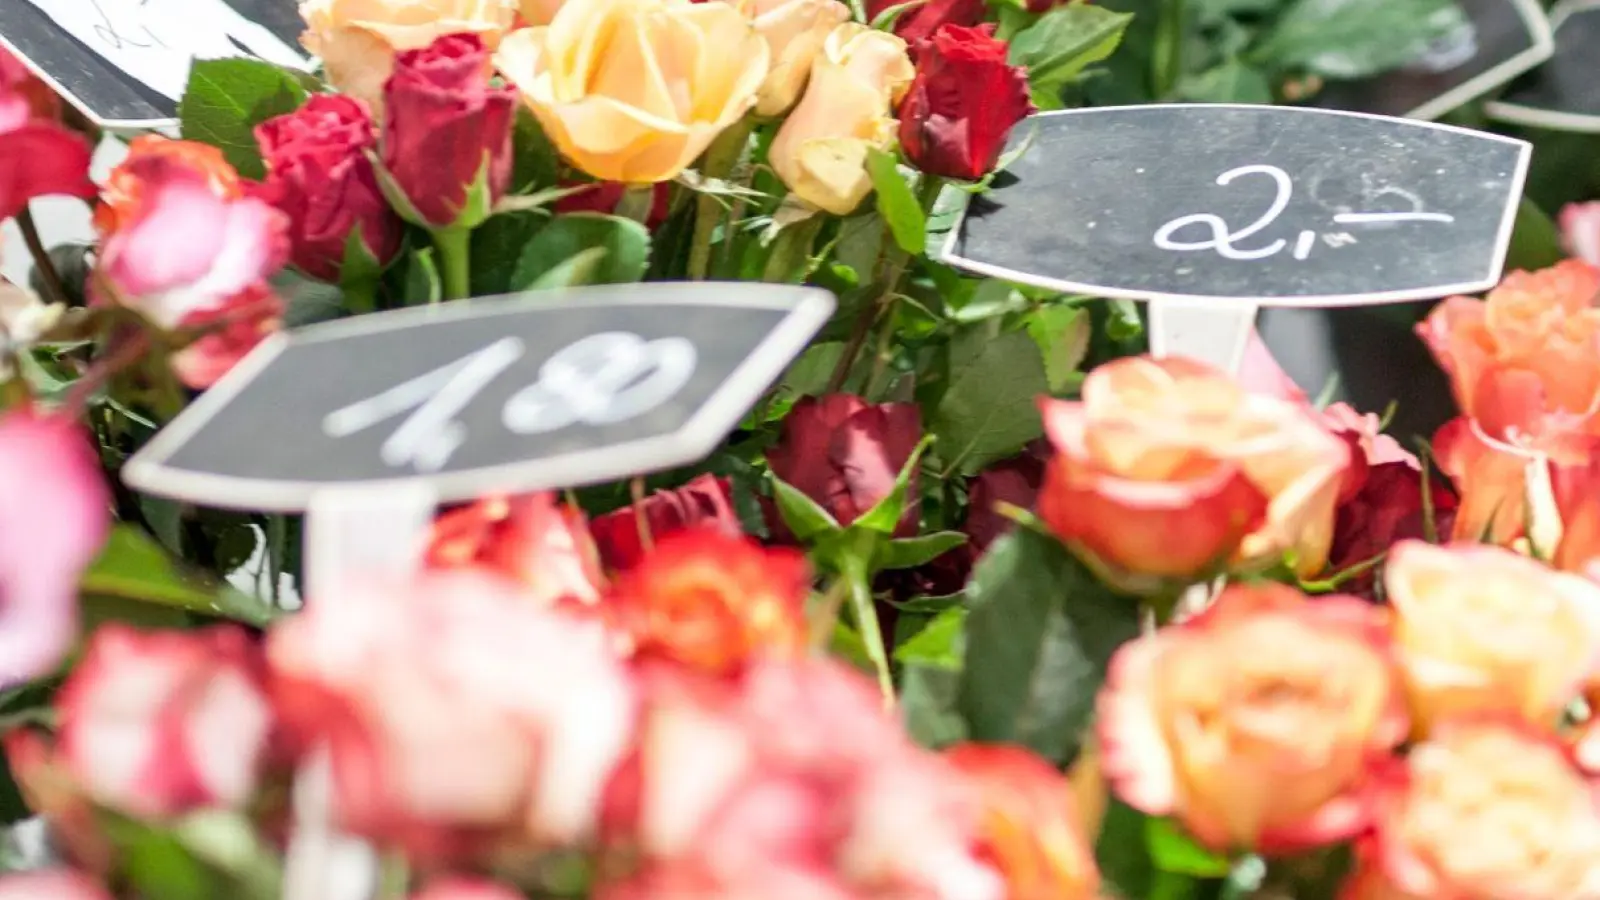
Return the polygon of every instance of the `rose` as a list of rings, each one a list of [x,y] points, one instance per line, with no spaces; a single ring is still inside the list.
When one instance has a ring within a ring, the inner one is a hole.
[[[424,889],[411,895],[411,900],[522,900],[523,895],[509,887],[497,882],[459,876],[449,876],[429,882]]]
[[[733,505],[729,480],[707,474],[699,477],[676,489],[659,491],[638,503],[599,517],[590,523],[590,531],[599,550],[602,562],[611,569],[630,569],[646,556],[645,535],[657,541],[671,534],[685,530],[705,528],[736,536],[743,531]]]
[[[142,817],[168,817],[201,808],[241,806],[254,795],[274,722],[258,654],[248,634],[228,625],[198,632],[144,631],[109,624],[97,630],[80,662],[55,699],[60,718],[57,740],[58,758],[85,792],[100,804]]]
[[[979,24],[983,20],[986,10],[983,0],[928,0],[920,5],[902,11],[893,26],[894,32],[920,50],[920,42],[930,37],[943,25],[971,26]],[[902,5],[903,0],[866,0],[867,20],[873,21],[893,7]]]
[[[661,0],[590,0],[563,5],[548,27],[521,30],[507,37],[495,59],[500,71],[518,90],[564,158],[596,179],[638,184],[670,181],[701,155],[718,135],[750,111],[768,71],[769,50],[751,23],[734,8],[721,2],[691,4]]]
[[[1600,809],[1594,784],[1583,777],[1557,742],[1546,733],[1495,721],[1447,722],[1402,761],[1396,759],[1385,774],[1372,846],[1382,873],[1395,888],[1395,894],[1443,900],[1563,900],[1600,895]]]
[[[315,95],[298,111],[268,120],[255,128],[255,136],[267,168],[266,183],[274,205],[290,218],[291,261],[310,276],[337,283],[352,234],[358,234],[366,252],[381,265],[387,264],[398,251],[403,226],[384,198],[367,152],[377,146],[376,132],[366,109],[359,100],[336,95]]]
[[[989,24],[970,28],[954,25],[941,26],[919,50],[915,78],[900,110],[899,141],[909,163],[927,174],[976,182],[995,168],[1013,126],[1034,111],[1025,70],[1007,64],[1007,43],[994,38],[995,25]]]
[[[849,525],[891,493],[895,482],[922,437],[919,407],[908,403],[869,404],[855,395],[834,394],[816,398],[806,397],[795,404],[783,422],[779,442],[767,452],[767,461],[774,475],[818,503],[841,525]],[[915,535],[918,518],[918,505],[914,500],[907,505],[896,532],[903,537]],[[772,530],[783,535],[789,534],[781,519],[774,517]],[[914,479],[907,497],[917,497]]]
[[[996,540],[1014,527],[1015,522],[1001,511],[1000,504],[1025,509],[1032,509],[1044,480],[1045,464],[1043,456],[1030,452],[995,464],[979,473],[970,484],[968,514],[962,529],[969,539],[969,545],[975,553],[982,553]]]
[[[857,23],[844,23],[831,31],[814,61],[805,94],[778,131],[769,149],[769,161],[788,189],[808,204],[837,215],[848,215],[873,189],[866,165],[869,150],[887,148],[893,141],[895,126],[891,111],[904,95],[915,73],[902,39]]]
[[[770,53],[769,72],[758,93],[756,112],[765,117],[778,117],[795,105],[810,75],[813,61],[834,28],[850,18],[850,8],[839,0],[736,0],[735,6],[752,21],[757,31],[766,42]]]
[[[1576,576],[1557,572],[1539,562],[1501,548],[1476,545],[1438,547],[1419,541],[1404,541],[1391,550],[1383,580],[1394,617],[1394,630],[1418,733],[1424,733],[1438,720],[1461,713],[1491,713],[1512,716],[1542,727],[1553,727],[1587,680],[1600,671],[1600,586]]]
[[[1570,255],[1593,266],[1600,267],[1600,201],[1569,204],[1560,212],[1559,221],[1564,246]]]
[[[516,584],[523,595],[542,607],[565,603],[589,607],[598,602],[604,582],[595,545],[586,530],[581,510],[559,505],[554,495],[545,493],[508,498],[491,496],[444,514],[434,523],[426,556],[427,565],[435,569],[476,568],[507,578]]]
[[[1326,597],[1313,600],[1286,586],[1271,584],[1228,587],[1211,607],[1189,621],[1152,633],[1116,650],[1098,705],[1098,733],[1105,775],[1115,795],[1152,816],[1173,816],[1200,842],[1216,850],[1250,849],[1269,854],[1291,852],[1347,839],[1369,823],[1369,768],[1405,738],[1408,726],[1401,686],[1379,610],[1353,597]]]
[[[1328,569],[1337,573],[1358,565],[1370,565],[1398,541],[1426,538],[1428,509],[1430,503],[1436,534],[1449,535],[1457,507],[1456,497],[1437,475],[1433,475],[1425,498],[1421,468],[1394,461],[1370,468],[1359,491],[1339,506]],[[1343,583],[1343,590],[1368,596],[1375,584],[1375,575],[1369,571]]]
[[[46,416],[23,407],[0,416],[0,691],[49,673],[71,647],[78,628],[78,581],[108,535],[110,519],[110,498],[93,444],[77,425],[65,417]]]
[[[387,115],[383,141],[383,158],[386,171],[411,205],[414,221],[432,228],[473,227],[487,217],[489,209],[510,185],[515,94],[510,88],[490,86],[489,50],[481,37],[466,34],[444,36],[424,48],[398,54],[393,73],[384,88]]]
[[[615,581],[604,602],[609,615],[630,638],[636,652],[648,658],[663,658],[716,674],[733,673],[758,656],[798,656],[808,647],[805,608],[811,574],[804,555],[786,548],[766,549],[745,538],[703,528],[672,533]]]
[[[1254,566],[1293,551],[1297,570],[1306,576],[1321,571],[1331,544],[1335,507],[1349,454],[1343,442],[1328,432],[1312,410],[1299,404],[1247,392],[1220,372],[1190,359],[1123,358],[1095,369],[1084,381],[1080,402],[1041,400],[1045,430],[1055,450],[1039,500],[1039,514],[1058,535],[1110,578],[1131,587],[1167,580],[1188,581],[1204,577],[1220,562]]]
[[[42,120],[53,120],[59,117],[61,110],[60,98],[51,88],[34,75],[15,55],[0,47],[0,122],[15,122],[33,119]]]
[[[332,772],[331,816],[352,833],[399,845],[415,855],[481,858],[498,837],[543,845],[572,843],[589,835],[597,821],[600,792],[634,731],[636,689],[601,625],[529,603],[509,582],[472,571],[425,572],[401,582],[351,582],[330,597],[309,599],[304,611],[274,628],[266,646],[278,706],[296,750],[327,746]]]
[[[343,93],[367,102],[381,118],[384,86],[393,71],[396,53],[424,49],[441,37],[454,34],[476,34],[491,49],[497,46],[502,35],[512,27],[516,12],[516,0],[303,0],[299,10],[307,25],[301,44],[322,60],[328,80]]]
[[[616,182],[590,182],[586,184],[569,182],[562,187],[582,188],[555,201],[554,206],[558,213],[593,212],[610,215],[625,215],[624,208],[637,201],[639,206],[643,206],[643,191],[636,193],[626,185]],[[671,182],[659,182],[647,188],[649,207],[644,213],[644,223],[647,228],[654,229],[661,225],[670,214]]]
[[[203,389],[212,386],[268,336],[281,329],[285,304],[262,283],[247,288],[216,309],[199,311],[186,317],[182,323],[185,327],[210,329],[196,340],[172,356],[171,365],[181,381],[190,388]]]
[[[1019,898],[1058,898],[1062,900],[1089,900],[1096,897],[1099,879],[1092,851],[1081,830],[1071,785],[1056,769],[1020,746],[965,744],[946,749],[943,756],[979,790],[985,810],[980,842],[983,857],[991,861],[1007,881],[1007,896]]]
[[[0,171],[6,174],[0,181],[0,221],[12,218],[25,210],[30,201],[43,196],[60,195],[93,198],[97,189],[88,178],[92,149],[82,136],[68,130],[54,120],[58,107],[49,91],[33,77],[7,52],[0,50]]]
[[[198,177],[217,198],[231,202],[244,196],[244,186],[236,171],[217,147],[193,141],[174,140],[158,135],[141,135],[130,142],[127,155],[108,175],[94,214],[94,226],[102,238],[112,235],[135,217],[143,203],[146,179],[144,174],[152,170],[150,159],[165,159]]]
[[[1417,329],[1450,379],[1460,410],[1493,438],[1521,444],[1549,433],[1578,430],[1600,434],[1600,310],[1593,305],[1600,288],[1600,270],[1582,262],[1570,260],[1537,272],[1512,272],[1482,301],[1456,296],[1443,301]]]
[[[534,26],[544,26],[549,24],[568,0],[521,0],[521,14],[527,25]]]
[[[1562,570],[1586,575],[1595,580],[1600,580],[1600,503],[1595,502],[1600,493],[1600,453],[1590,452],[1582,462],[1574,463],[1552,461],[1549,467],[1551,495],[1559,519],[1561,532],[1550,560],[1553,565]]]
[[[111,900],[111,896],[98,882],[79,872],[58,869],[16,873],[0,876],[0,900]]]

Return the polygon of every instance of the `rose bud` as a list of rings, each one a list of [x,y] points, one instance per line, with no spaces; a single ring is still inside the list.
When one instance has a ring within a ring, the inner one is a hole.
[[[1354,566],[1371,563],[1399,541],[1426,538],[1427,511],[1423,490],[1423,474],[1420,468],[1393,461],[1369,469],[1358,493],[1339,506],[1334,540],[1330,554],[1328,571],[1337,573]],[[1447,484],[1434,473],[1429,473],[1432,479],[1426,499],[1431,503],[1434,525],[1438,534],[1449,535],[1458,501]],[[1375,573],[1369,571],[1344,582],[1344,590],[1369,597],[1376,584]]]
[[[980,180],[995,168],[1013,126],[1034,111],[1025,70],[1007,64],[1007,43],[994,38],[995,24],[970,27],[944,25],[918,50],[916,76],[900,109],[899,140],[908,162],[927,174],[969,181]]]
[[[69,870],[56,869],[13,873],[0,876],[0,900],[112,900],[111,894],[99,883],[85,874]]]
[[[1370,824],[1368,772],[1406,738],[1408,723],[1403,692],[1379,609],[1351,596],[1310,599],[1289,587],[1269,583],[1227,588],[1211,607],[1184,623],[1145,636],[1117,650],[1098,704],[1098,735],[1104,773],[1116,796],[1151,816],[1173,816],[1199,842],[1217,851],[1252,850],[1267,854],[1291,853],[1345,840]]]
[[[481,37],[467,34],[445,35],[424,49],[401,52],[396,58],[394,71],[384,89],[386,120],[382,144],[384,167],[417,216],[417,224],[436,229],[476,227],[508,188],[511,177],[515,92],[509,88],[492,86],[490,51]]]
[[[1394,893],[1369,895],[1394,900],[1411,897],[1438,900],[1487,900],[1492,897],[1525,900],[1564,900],[1600,896],[1600,814],[1596,785],[1579,772],[1554,737],[1543,731],[1501,722],[1468,720],[1443,723],[1428,740],[1384,768],[1371,851]]]
[[[807,645],[805,604],[809,595],[810,571],[805,556],[789,548],[764,548],[750,539],[698,528],[669,535],[633,567],[619,576],[603,603],[642,656],[666,658],[716,675],[736,672],[755,656],[791,657],[803,653]]]
[[[953,746],[942,754],[979,790],[986,811],[979,841],[983,858],[991,862],[1007,881],[1007,897],[1020,899],[1049,897],[1061,900],[1093,900],[1098,897],[1099,878],[1091,847],[1081,832],[1071,786],[1061,773],[1028,750],[1017,746],[968,744]]]
[[[1015,522],[1002,511],[1002,504],[1026,510],[1032,509],[1044,480],[1045,460],[1031,449],[1028,453],[997,463],[979,473],[970,484],[968,514],[962,530],[969,538],[969,545],[975,553],[981,554],[996,540],[1014,527]]]
[[[507,37],[496,57],[496,67],[519,92],[563,157],[597,180],[642,184],[672,180],[704,153],[715,138],[751,110],[768,71],[769,49],[750,21],[727,3],[670,3],[657,0],[564,3],[547,28],[522,29]]]
[[[1419,541],[1405,541],[1391,549],[1384,575],[1385,590],[1394,615],[1394,631],[1418,734],[1425,734],[1436,721],[1462,713],[1489,713],[1513,717],[1539,727],[1552,728],[1589,679],[1600,672],[1600,585],[1574,575],[1559,572],[1509,550],[1481,545],[1438,547]]]
[[[396,54],[426,48],[444,35],[476,34],[492,51],[513,25],[516,4],[496,0],[301,0],[300,12],[308,27],[300,39],[305,48],[322,61],[327,78],[343,94],[365,101],[381,119],[384,86],[394,69]]]
[[[524,595],[543,607],[564,604],[594,606],[605,583],[596,547],[586,528],[582,511],[559,503],[554,494],[544,493],[510,497],[488,497],[441,515],[434,524],[426,557],[427,566],[436,569],[476,568],[512,580]]]
[[[920,43],[930,37],[940,28],[947,25],[974,26],[983,21],[986,11],[984,0],[927,0],[927,2],[903,10],[893,24],[893,31],[913,46],[920,48]],[[873,21],[893,7],[903,5],[901,0],[866,0],[867,20]]]
[[[923,436],[918,406],[907,403],[870,404],[855,395],[837,394],[816,398],[808,397],[797,402],[783,422],[780,442],[766,453],[772,473],[819,504],[843,527],[851,524],[892,492],[894,483]],[[916,534],[918,515],[916,482],[914,474],[906,507],[896,533],[904,538]],[[788,536],[788,530],[778,516],[770,524],[777,535]]]
[[[254,794],[273,723],[257,649],[245,631],[228,625],[197,632],[145,631],[110,624],[95,631],[83,658],[55,699],[59,713],[58,752],[62,763],[89,796],[100,804],[140,817],[168,817],[199,808],[243,806]]]
[[[758,94],[756,113],[764,118],[781,116],[796,104],[809,77],[813,62],[828,36],[836,26],[849,20],[850,8],[840,0],[735,0],[734,5],[750,20],[769,48],[770,68]]]
[[[733,537],[742,533],[741,523],[734,509],[728,480],[707,474],[699,477],[676,489],[658,491],[638,504],[620,509],[596,519],[589,526],[604,565],[614,570],[631,568],[646,556],[645,535],[657,541],[673,533],[691,529],[710,529]]]
[[[1298,572],[1309,576],[1322,570],[1332,541],[1335,507],[1350,455],[1343,441],[1329,433],[1312,409],[1296,403],[1247,392],[1221,372],[1189,359],[1136,357],[1118,360],[1095,369],[1084,381],[1080,402],[1040,400],[1046,433],[1055,450],[1039,500],[1039,515],[1056,533],[1107,578],[1129,589],[1152,589],[1169,582],[1191,582],[1208,576],[1223,564],[1251,566],[1278,561],[1291,552]]]
[[[358,234],[367,253],[381,265],[386,265],[398,251],[403,227],[383,196],[367,152],[377,146],[377,135],[365,106],[358,100],[337,95],[315,95],[298,111],[271,119],[256,128],[255,135],[267,167],[267,187],[276,206],[290,217],[291,261],[308,275],[337,283],[351,235]]]
[[[1568,204],[1561,212],[1559,218],[1563,245],[1571,256],[1592,266],[1600,267],[1600,200],[1591,202]]]

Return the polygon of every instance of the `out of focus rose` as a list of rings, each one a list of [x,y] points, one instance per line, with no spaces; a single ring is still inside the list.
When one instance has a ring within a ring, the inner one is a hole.
[[[1450,478],[1461,500],[1450,534],[1459,541],[1483,541],[1499,545],[1508,545],[1524,533],[1529,514],[1526,474],[1533,455],[1500,442],[1487,440],[1473,422],[1465,417],[1458,417],[1441,427],[1431,442],[1434,456],[1442,472]]]
[[[1275,561],[1290,552],[1297,571],[1309,575],[1322,570],[1332,541],[1335,508],[1350,455],[1343,441],[1330,433],[1309,407],[1247,391],[1219,371],[1189,359],[1124,358],[1097,368],[1085,379],[1080,401],[1041,400],[1046,433],[1055,450],[1040,497],[1039,514],[1057,534],[1111,578],[1130,585],[1156,580],[1196,580],[1225,562],[1245,566]]]
[[[110,498],[91,437],[72,420],[19,408],[0,417],[0,690],[47,674],[60,662],[76,638],[79,618],[78,585],[83,573],[105,541],[110,525]]]
[[[913,46],[929,38],[941,27],[947,25],[970,26],[979,24],[984,18],[986,11],[984,0],[929,0],[919,5],[909,7],[900,13],[893,26],[893,31]],[[893,7],[903,5],[902,0],[867,0],[865,7],[868,20],[875,20]]]
[[[343,93],[367,102],[377,112],[381,112],[383,86],[392,73],[397,53],[422,49],[441,37],[456,34],[477,34],[491,50],[498,45],[501,37],[512,27],[517,11],[517,0],[302,0],[299,10],[308,27],[301,39],[303,46],[322,60],[328,80]]]
[[[970,27],[943,25],[918,49],[916,76],[900,110],[899,143],[910,164],[927,174],[976,182],[995,169],[1014,125],[1035,111],[1025,68],[1007,64],[1008,43],[994,38],[995,24]]]
[[[1482,301],[1460,296],[1444,300],[1417,329],[1450,379],[1461,412],[1478,422],[1489,436],[1521,446],[1551,432],[1583,431],[1600,434],[1600,310],[1594,304],[1600,293],[1600,270],[1582,261],[1569,260],[1540,271],[1511,273]]]
[[[983,854],[1007,881],[1007,897],[1019,900],[1050,897],[1059,900],[1090,900],[1097,897],[1099,878],[1091,848],[1082,832],[1072,790],[1065,776],[1028,750],[1016,746],[968,744],[948,748],[943,756],[970,780],[981,795],[985,809],[980,844]]]
[[[457,876],[452,876],[430,881],[424,889],[411,895],[410,900],[523,900],[524,894],[503,884],[482,879]]]
[[[521,0],[520,8],[522,18],[528,26],[542,26],[549,25],[557,13],[568,0]]]
[[[1527,727],[1491,721],[1467,720],[1445,723],[1403,760],[1393,760],[1378,801],[1373,846],[1377,864],[1394,891],[1356,896],[1400,900],[1413,897],[1437,900],[1564,900],[1600,896],[1600,811],[1595,784],[1583,776],[1551,735]]]
[[[593,832],[601,791],[634,732],[636,690],[602,626],[532,604],[506,580],[471,571],[426,572],[404,583],[350,583],[331,597],[309,599],[305,611],[274,628],[267,649],[277,707],[296,748],[328,747],[333,768],[332,816],[343,829],[422,856],[483,857],[500,837],[521,844],[567,844]]]
[[[112,900],[110,893],[99,883],[85,874],[68,870],[42,870],[0,876],[0,900]]]
[[[1345,475],[1340,497],[1341,504],[1358,494],[1371,468],[1391,464],[1399,464],[1420,469],[1420,463],[1416,456],[1405,449],[1392,437],[1382,433],[1382,419],[1375,413],[1361,413],[1348,404],[1340,402],[1329,405],[1322,413],[1322,421],[1328,429],[1345,441],[1350,451],[1351,464]]]
[[[55,120],[60,106],[50,91],[36,79],[10,54],[0,48],[0,171],[6,176],[0,182],[0,222],[11,218],[26,209],[29,202],[38,197],[60,195],[93,198],[97,191],[88,176],[92,150],[86,138],[65,128]]]
[[[1480,545],[1435,546],[1408,540],[1392,548],[1385,570],[1384,581],[1417,733],[1424,734],[1437,722],[1455,715],[1485,713],[1512,716],[1539,727],[1552,728],[1588,679],[1600,673],[1600,585],[1570,574],[1556,572],[1537,561],[1500,548]]]
[[[57,735],[59,759],[89,796],[101,804],[140,817],[165,817],[207,807],[238,807],[252,798],[274,723],[256,647],[243,631],[228,625],[200,632],[142,631],[109,624],[96,631],[82,659],[55,699],[61,719]]]
[[[711,674],[728,674],[741,669],[753,658],[800,656],[807,647],[805,604],[810,588],[810,568],[803,554],[787,548],[764,548],[749,539],[714,530],[694,529],[668,535],[634,566],[619,576],[604,601],[609,614],[630,637],[637,653],[650,658],[665,658]]]
[[[438,569],[480,568],[514,581],[524,595],[542,607],[568,602],[589,607],[598,602],[604,582],[597,551],[579,510],[560,504],[553,494],[485,498],[442,515],[435,522],[426,556],[428,566]]]
[[[857,395],[835,394],[816,398],[807,397],[797,402],[783,421],[780,442],[766,453],[772,473],[822,506],[840,525],[849,525],[891,493],[895,481],[922,438],[920,411],[914,403],[869,404]],[[897,533],[902,537],[915,535],[919,513],[914,479]],[[777,535],[788,536],[788,530],[775,514],[770,524]]]
[[[15,121],[27,119],[49,120],[58,118],[61,111],[61,102],[59,97],[52,89],[37,78],[16,56],[4,49],[0,49],[0,121]]]
[[[1600,267],[1600,201],[1569,204],[1560,212],[1559,221],[1564,246],[1571,256],[1592,266]]]
[[[201,336],[172,356],[171,363],[174,371],[185,385],[195,389],[206,389],[217,382],[264,339],[281,329],[284,302],[262,283],[247,288],[219,308],[190,314],[181,323],[184,328],[199,330]]]
[[[730,484],[727,480],[709,474],[698,477],[676,489],[658,491],[637,504],[622,508],[592,520],[589,529],[599,550],[601,560],[610,570],[630,569],[646,556],[645,535],[654,541],[688,529],[709,529],[733,536],[743,533],[739,518],[733,507]]]
[[[768,74],[759,91],[756,111],[760,116],[772,117],[781,115],[794,105],[806,84],[815,58],[833,29],[850,18],[850,8],[839,0],[734,0],[733,5],[749,18],[769,48],[770,64]]]
[[[158,135],[142,135],[130,141],[127,156],[110,172],[100,193],[100,202],[95,211],[94,224],[102,239],[117,232],[143,209],[148,177],[153,167],[147,160],[163,159],[191,172],[221,201],[234,201],[244,196],[243,184],[234,168],[229,164],[219,148],[194,141],[174,140]]]
[[[672,180],[704,152],[714,139],[751,110],[768,72],[769,48],[750,21],[726,2],[688,3],[664,0],[589,0],[563,4],[548,26],[520,30],[507,37],[494,61],[501,72],[518,90],[564,158],[596,179],[638,184]]]
[[[1369,769],[1403,740],[1409,730],[1403,692],[1379,610],[1353,597],[1308,598],[1281,584],[1230,587],[1199,616],[1128,643],[1116,652],[1098,707],[1098,730],[1104,773],[1115,795],[1150,815],[1175,817],[1201,843],[1218,850],[1250,849],[1269,854],[1290,852],[1345,840],[1370,824]]]
[[[806,92],[779,129],[769,149],[769,161],[787,188],[806,203],[838,216],[853,212],[873,189],[866,167],[869,151],[889,148],[894,139],[896,124],[892,114],[915,75],[903,39],[848,21],[830,32],[813,63]]]

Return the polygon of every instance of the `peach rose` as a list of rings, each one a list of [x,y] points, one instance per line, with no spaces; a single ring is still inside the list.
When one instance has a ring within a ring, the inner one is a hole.
[[[1331,544],[1336,504],[1350,456],[1345,441],[1331,434],[1308,406],[1248,392],[1221,372],[1189,359],[1124,358],[1097,368],[1084,382],[1080,401],[1041,400],[1046,432],[1056,451],[1040,496],[1040,516],[1066,541],[1111,578],[1127,585],[1146,578],[1196,581],[1226,561],[1246,565],[1275,561],[1292,550],[1298,571],[1309,575],[1323,568]]]
[[[1595,784],[1583,777],[1553,737],[1504,722],[1456,721],[1439,726],[1427,742],[1413,749],[1404,762],[1394,760],[1378,796],[1374,840],[1377,862],[1393,891],[1357,896],[1399,898],[1411,896],[1443,900],[1571,900],[1600,896],[1600,811]]]
[[[566,0],[521,0],[520,9],[523,20],[528,26],[543,26],[548,25],[566,2]]]
[[[735,6],[752,21],[770,49],[770,69],[758,95],[757,114],[769,117],[782,115],[795,104],[810,74],[813,62],[831,32],[850,17],[850,8],[839,0],[734,0]]]
[[[1108,680],[1098,702],[1098,731],[1104,772],[1115,795],[1149,815],[1176,817],[1199,842],[1219,850],[1250,849],[1268,853],[1289,852],[1347,839],[1370,823],[1370,767],[1404,739],[1408,727],[1402,690],[1378,609],[1351,596],[1310,599],[1283,584],[1230,587],[1201,615],[1124,645],[1113,658]]]
[[[1508,550],[1482,545],[1435,546],[1419,541],[1404,541],[1391,550],[1383,581],[1394,613],[1393,630],[1419,735],[1438,720],[1461,713],[1510,714],[1539,727],[1552,727],[1600,663],[1600,586],[1580,577],[1554,571],[1542,563]]]
[[[892,34],[848,21],[830,32],[813,62],[805,94],[776,134],[768,156],[781,181],[796,195],[811,205],[840,216],[852,212],[873,189],[866,165],[868,151],[891,146],[897,126],[891,112],[907,90],[915,74],[904,40]]]
[[[382,89],[392,71],[396,52],[426,48],[443,35],[462,33],[478,34],[492,50],[515,22],[517,0],[303,0],[299,10],[307,25],[300,42],[323,62],[328,79],[343,93],[365,100],[374,111],[374,119],[381,121]]]
[[[698,157],[719,134],[750,111],[768,71],[769,49],[750,21],[725,2],[690,3],[685,0],[589,0],[563,5],[548,26],[520,30],[505,38],[495,63],[539,119],[547,135],[569,161],[596,179],[639,184],[671,180]]]

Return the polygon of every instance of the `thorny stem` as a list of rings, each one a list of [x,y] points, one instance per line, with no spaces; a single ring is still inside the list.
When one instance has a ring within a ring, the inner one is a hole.
[[[40,237],[36,224],[29,208],[24,207],[15,217],[22,236],[45,287],[49,302],[70,305],[69,294],[63,281]]]
[[[711,253],[711,241],[717,225],[721,222],[723,207],[716,196],[703,188],[696,199],[695,219],[687,271],[688,280],[704,280],[708,275]],[[708,179],[725,179],[742,155],[754,125],[753,119],[747,116],[728,128],[712,142],[701,163],[701,177]]]
[[[468,298],[471,292],[470,283],[471,268],[470,259],[470,243],[471,233],[470,229],[444,228],[431,233],[438,252],[440,277],[443,299],[456,300]]]

